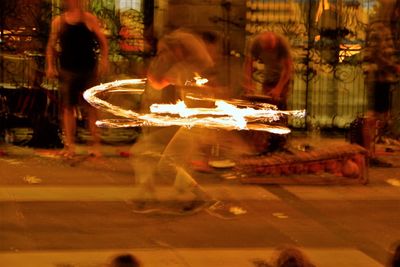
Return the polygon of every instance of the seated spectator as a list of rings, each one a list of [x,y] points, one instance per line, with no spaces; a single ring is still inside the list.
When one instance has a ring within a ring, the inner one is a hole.
[[[140,261],[134,256],[131,254],[122,254],[115,256],[112,260],[109,267],[140,267],[141,265]]]
[[[307,256],[304,254],[302,250],[296,247],[288,246],[283,246],[285,247],[278,248],[276,258],[274,262],[273,266],[280,267],[315,267],[315,265],[311,263]]]
[[[393,250],[390,255],[390,258],[388,263],[388,267],[400,267],[400,243],[399,241],[395,243]]]

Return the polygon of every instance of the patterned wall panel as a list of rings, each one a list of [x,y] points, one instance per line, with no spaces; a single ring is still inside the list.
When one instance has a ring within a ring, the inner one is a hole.
[[[291,95],[288,100],[290,109],[307,109],[307,116],[305,120],[290,120],[291,124],[296,127],[305,127],[315,123],[322,127],[335,127],[346,128],[357,116],[365,114],[367,102],[366,93],[367,88],[362,57],[369,25],[375,21],[380,20],[390,20],[395,0],[382,2],[377,0],[247,0],[246,26],[247,40],[260,31],[269,30],[283,34],[288,38],[292,46],[296,72],[294,78]]]

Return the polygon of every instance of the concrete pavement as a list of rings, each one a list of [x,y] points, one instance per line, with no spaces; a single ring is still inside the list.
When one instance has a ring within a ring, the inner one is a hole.
[[[222,219],[204,211],[187,216],[155,215],[136,214],[132,212],[133,204],[139,197],[137,189],[133,184],[134,178],[125,153],[129,151],[129,146],[111,146],[103,147],[106,157],[100,161],[85,161],[73,168],[48,151],[25,148],[3,146],[2,150],[6,152],[0,159],[0,266],[68,266],[72,267],[89,266],[103,266],[111,257],[120,253],[133,253],[147,266],[256,266],[260,262],[272,259],[275,247],[284,244],[300,246],[317,266],[384,266],[391,244],[400,239],[400,175],[399,168],[371,168],[369,185],[323,186],[293,185],[289,186],[242,185],[237,179],[224,179],[227,170],[210,173],[198,173],[198,180],[210,194],[224,203],[227,208],[239,208],[242,213],[233,213],[229,219]],[[157,196],[161,202],[176,200],[170,186],[158,187]]]

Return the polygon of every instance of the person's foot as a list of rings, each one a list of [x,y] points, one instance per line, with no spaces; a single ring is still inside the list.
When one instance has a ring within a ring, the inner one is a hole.
[[[103,154],[102,154],[100,149],[96,147],[91,149],[88,152],[88,154],[92,157],[94,157],[99,158],[103,156]]]
[[[160,214],[169,215],[178,215],[176,216],[185,215],[191,215],[199,212],[206,209],[211,206],[214,202],[206,201],[208,200],[202,200],[196,199],[191,201],[185,202],[176,201],[170,202],[165,204],[162,209],[160,209],[158,213]]]
[[[133,213],[144,214],[156,213],[160,211],[159,203],[156,201],[139,201],[134,204],[134,208],[132,210]]]
[[[195,213],[200,211],[211,206],[214,202],[203,200],[193,200],[191,201],[183,204],[181,208],[181,212],[184,213]]]
[[[74,151],[75,150],[68,149],[64,149],[59,152],[59,156],[65,159],[71,159],[76,155]]]
[[[230,220],[235,218],[237,216],[230,211],[230,205],[221,201],[216,201],[206,209],[206,211],[209,215],[225,220]]]

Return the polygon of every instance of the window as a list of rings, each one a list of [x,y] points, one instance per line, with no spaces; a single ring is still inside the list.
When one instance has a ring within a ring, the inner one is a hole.
[[[117,6],[122,12],[122,10],[133,9],[140,11],[142,11],[142,0],[120,0],[118,1],[117,2]]]

